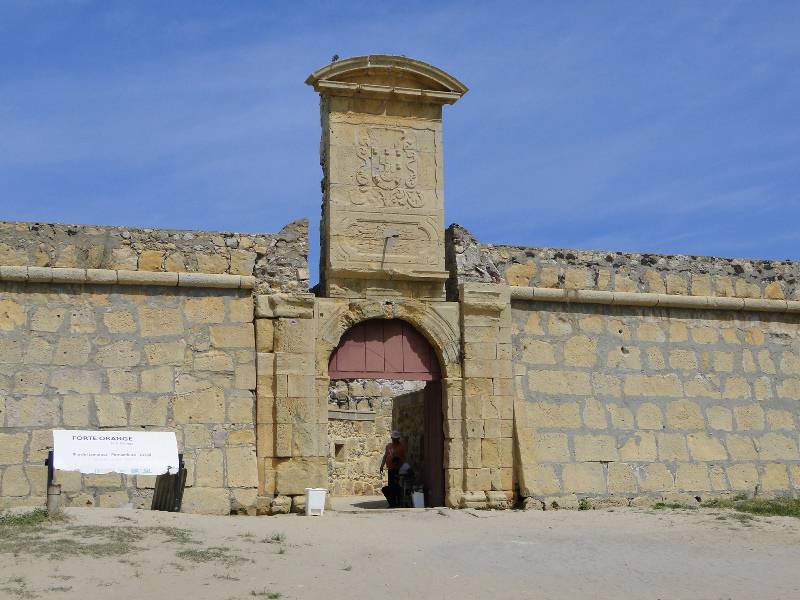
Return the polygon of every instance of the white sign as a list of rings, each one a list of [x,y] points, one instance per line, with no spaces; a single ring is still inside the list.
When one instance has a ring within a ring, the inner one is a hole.
[[[58,470],[73,471],[89,474],[103,474],[111,472],[133,475],[159,475],[167,472],[176,473],[178,469],[178,453],[175,432],[112,431],[53,430],[54,448],[54,468]]]

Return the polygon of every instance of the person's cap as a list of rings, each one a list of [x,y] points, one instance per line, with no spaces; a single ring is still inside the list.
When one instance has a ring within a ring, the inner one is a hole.
[[[395,430],[391,432],[391,438],[394,439],[400,439],[401,435],[399,431],[397,430]]]

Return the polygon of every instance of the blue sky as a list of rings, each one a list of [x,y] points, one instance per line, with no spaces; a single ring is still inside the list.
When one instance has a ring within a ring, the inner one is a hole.
[[[784,2],[379,2],[27,1],[0,2],[0,219],[270,232],[296,217],[310,217],[315,247],[320,198],[318,98],[303,79],[335,54],[397,53],[424,60],[449,71],[472,89],[457,105],[445,109],[446,222],[460,222],[485,242],[597,249],[800,259],[800,2]]]

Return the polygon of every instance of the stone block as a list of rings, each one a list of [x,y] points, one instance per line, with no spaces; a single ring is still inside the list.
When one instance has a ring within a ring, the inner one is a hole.
[[[63,425],[70,427],[89,427],[89,397],[82,395],[70,395],[63,396],[61,401]],[[0,443],[0,448],[2,447],[2,443]]]
[[[327,462],[326,458],[313,459],[294,458],[281,461],[276,465],[276,488],[281,495],[304,495],[306,487],[324,487],[327,476]]]
[[[749,436],[741,435],[727,435],[726,440],[726,445],[729,453],[732,460],[755,460],[758,456],[754,442]]]
[[[789,490],[789,481],[787,465],[780,463],[760,464],[760,476],[761,488],[766,492],[784,492]]]
[[[105,474],[84,474],[84,484],[86,487],[99,488],[109,488],[120,487],[122,483],[121,475],[116,473],[109,473]]]
[[[608,354],[606,364],[609,369],[629,369],[636,370],[641,369],[641,350],[637,347],[624,346],[612,349]]]
[[[707,407],[706,411],[709,427],[712,429],[724,431],[732,431],[733,427],[732,422],[732,411],[726,407],[718,406]]]
[[[749,382],[745,379],[741,377],[728,377],[725,381],[724,390],[721,396],[726,399],[748,399],[752,397],[752,391]]]
[[[95,394],[94,399],[95,411],[97,422],[100,427],[118,427],[128,425],[128,419],[126,403],[121,397],[108,394]]]
[[[667,406],[666,413],[667,423],[670,428],[679,429],[705,429],[705,422],[699,404],[686,400],[671,401]]]
[[[634,418],[631,410],[625,406],[612,403],[607,405],[607,409],[611,416],[611,426],[613,429],[624,430],[630,430],[635,428]]]
[[[182,340],[177,341],[161,342],[145,345],[145,356],[148,363],[152,365],[166,365],[179,366],[184,364],[186,351],[186,342]]]
[[[260,353],[272,353],[274,349],[274,321],[271,319],[256,319],[255,324],[256,351]]]
[[[689,461],[689,455],[687,447],[686,438],[683,434],[677,433],[657,433],[657,441],[659,460],[668,462],[679,461]]]
[[[82,488],[82,476],[80,472],[74,471],[55,471],[54,476],[54,482],[62,486],[61,487],[62,493],[68,493],[79,492]]]
[[[471,492],[480,491],[486,491],[491,490],[491,474],[489,468],[468,468],[464,470],[464,481],[465,491]]]
[[[763,430],[765,425],[764,410],[759,404],[751,404],[749,405],[735,406],[733,409],[737,430],[743,431],[752,430]]]
[[[198,448],[204,448],[211,445],[211,437],[207,426],[200,424],[187,424],[182,427],[183,437],[183,448],[187,450]]]
[[[580,404],[576,402],[550,403],[542,402],[526,403],[529,421],[532,426],[547,428],[580,428],[582,424],[580,410]]]
[[[793,414],[789,411],[783,410],[768,409],[766,412],[766,420],[771,430],[783,430],[788,431],[795,430],[795,422]]]
[[[98,348],[94,359],[97,364],[102,367],[130,367],[138,365],[141,359],[141,352],[136,348],[134,340],[121,340],[102,347]]]
[[[29,496],[31,488],[22,465],[14,465],[6,467],[2,474],[2,478],[0,481],[0,495],[10,497]]]
[[[669,358],[669,363],[671,368],[675,369],[693,371],[697,370],[697,361],[695,351],[688,349],[674,349],[670,351]]]
[[[108,369],[106,373],[109,388],[109,392],[113,394],[138,391],[139,387],[139,383],[138,374],[130,369],[120,368]]]
[[[129,424],[132,426],[153,426],[162,427],[166,426],[169,400],[167,397],[155,398],[144,398],[138,397],[130,400],[130,409]]]
[[[97,506],[104,508],[119,508],[125,506],[130,503],[129,493],[125,490],[119,490],[117,491],[110,491],[103,493],[97,495]]]
[[[533,370],[528,373],[528,381],[529,389],[533,392],[537,392],[549,395],[570,395],[587,396],[592,394],[589,373],[573,371],[560,371],[556,370],[548,371],[538,370]]]
[[[0,464],[4,465],[19,464],[25,462],[25,450],[28,440],[28,432],[8,433],[4,433],[0,432]]]
[[[180,309],[167,307],[159,307],[143,305],[138,308],[140,332],[143,337],[159,337],[169,335],[176,335],[184,332],[183,321],[183,315]],[[112,366],[125,366],[123,365],[109,365]]]
[[[217,387],[208,387],[210,388],[175,395],[172,402],[173,406],[173,417],[176,423],[180,424],[195,423],[223,423],[225,419],[225,399],[223,390]]]
[[[229,423],[236,424],[252,424],[255,420],[255,400],[252,392],[241,390],[237,390],[229,393],[227,412],[227,419]]]
[[[675,482],[677,490],[694,492],[703,491],[708,491],[712,489],[707,466],[703,464],[679,463],[677,467]]]
[[[571,337],[564,345],[564,361],[567,366],[582,367],[591,367],[595,365],[598,357],[597,348],[597,339],[582,335]]]
[[[637,374],[630,374],[625,376],[624,383],[624,392],[626,396],[640,396],[651,397],[655,396],[674,397],[682,395],[682,387],[679,379],[675,374],[659,375]]]
[[[148,393],[167,393],[173,391],[174,380],[173,369],[167,366],[163,366],[141,370],[141,391]]]
[[[252,323],[245,323],[237,325],[214,325],[210,327],[210,337],[212,346],[219,348],[240,348],[255,349],[255,341],[254,328]]]
[[[31,328],[33,331],[50,332],[57,332],[62,326],[65,320],[66,312],[64,308],[56,307],[39,306],[34,310],[31,320]]]
[[[636,433],[625,441],[619,449],[619,454],[620,460],[628,462],[654,462],[657,458],[657,453],[656,438],[654,432],[645,431]]]
[[[647,492],[656,492],[671,491],[674,487],[674,479],[672,474],[664,464],[658,463],[644,465],[637,470],[637,476],[639,480],[640,490]]]
[[[60,417],[58,404],[58,400],[39,396],[25,396],[16,400],[12,400],[8,405],[7,425],[10,427],[31,427],[54,426],[60,422]]]
[[[535,457],[537,462],[569,462],[571,458],[568,443],[568,438],[566,434],[562,433],[546,433],[536,432],[534,436]]]
[[[600,463],[572,463],[563,466],[562,473],[564,491],[572,493],[606,493],[606,479],[603,467]]]
[[[228,303],[228,313],[229,321],[233,323],[250,323],[254,321],[254,305],[252,296],[249,295],[237,298],[229,298]]]
[[[609,494],[617,494],[634,493],[638,491],[638,485],[633,465],[623,463],[616,462],[608,464],[607,483],[607,489]]]
[[[200,487],[222,487],[224,482],[224,477],[223,454],[222,449],[203,449],[196,451],[194,464],[195,484]]]
[[[694,460],[705,461],[723,461],[728,459],[728,454],[724,446],[720,440],[708,433],[692,433],[687,436],[687,441],[691,456]]]
[[[222,488],[214,488],[193,487],[185,489],[182,504],[182,512],[200,514],[227,515],[230,513],[231,505],[229,490]]]
[[[661,430],[663,427],[663,419],[661,409],[656,405],[652,403],[643,403],[637,408],[636,415],[636,421],[639,429],[652,430]]]
[[[574,437],[575,453],[575,458],[577,462],[596,461],[613,461],[618,460],[618,454],[615,437],[606,435],[579,435]]]
[[[798,452],[797,442],[789,436],[775,433],[768,433],[756,439],[756,444],[758,451],[758,455],[761,460],[800,460],[800,455]]]
[[[730,485],[732,490],[741,491],[753,492],[755,488],[759,483],[759,476],[755,465],[751,463],[740,463],[726,467],[726,471]]]
[[[592,375],[592,386],[594,393],[600,396],[621,397],[622,395],[622,384],[620,379],[616,376],[595,372]]]
[[[590,429],[606,429],[608,426],[606,411],[604,405],[600,402],[594,399],[587,399],[584,405],[583,412],[583,420],[586,427]]]

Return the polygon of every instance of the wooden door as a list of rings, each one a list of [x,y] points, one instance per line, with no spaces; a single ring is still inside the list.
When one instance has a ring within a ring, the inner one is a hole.
[[[424,407],[425,416],[424,423],[424,465],[423,472],[426,495],[426,507],[444,506],[444,498],[445,490],[444,481],[443,454],[444,436],[443,432],[442,389],[440,381],[429,381],[426,385]]]

